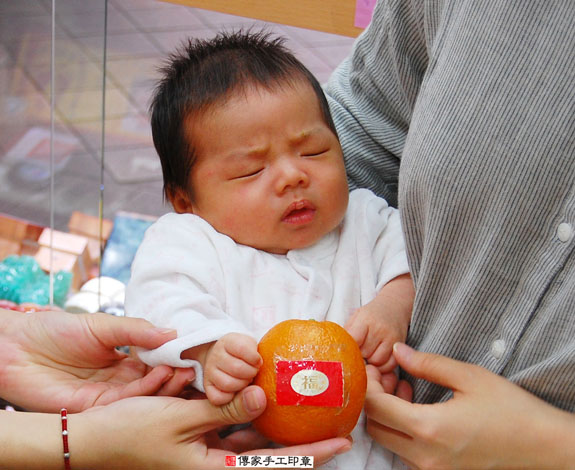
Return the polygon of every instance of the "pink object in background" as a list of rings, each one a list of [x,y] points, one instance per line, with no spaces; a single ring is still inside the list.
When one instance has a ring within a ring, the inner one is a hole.
[[[372,16],[377,0],[356,0],[356,9],[355,13],[354,26],[362,28],[366,28],[371,20]]]

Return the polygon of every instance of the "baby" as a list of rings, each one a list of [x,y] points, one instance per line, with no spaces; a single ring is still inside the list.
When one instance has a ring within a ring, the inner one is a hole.
[[[395,368],[391,345],[406,338],[413,298],[397,299],[393,294],[396,283],[410,283],[398,212],[366,189],[349,192],[341,148],[322,88],[312,74],[283,46],[282,40],[260,32],[223,33],[208,41],[190,41],[169,59],[151,105],[154,144],[161,160],[165,195],[176,212],[162,216],[147,231],[133,263],[126,298],[126,314],[145,318],[156,325],[178,329],[178,338],[153,351],[139,351],[140,358],[149,365],[163,364],[196,368],[195,388],[205,392],[212,404],[224,404],[251,382],[261,364],[256,342],[274,325],[289,318],[328,320],[344,325],[357,341],[366,360],[387,373]],[[363,418],[353,432],[354,449],[330,462],[331,468],[384,468],[387,454],[365,434]]]

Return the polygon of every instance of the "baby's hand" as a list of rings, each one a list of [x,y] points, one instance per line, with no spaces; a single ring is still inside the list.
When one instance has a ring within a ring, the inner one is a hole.
[[[257,343],[254,338],[243,334],[235,333],[230,333],[215,342],[207,354],[204,366],[204,386],[207,397],[213,405],[224,405],[231,401],[235,394],[250,384],[262,363],[262,359],[257,350]]]
[[[392,349],[394,344],[399,341],[404,343],[407,333],[407,325],[399,318],[386,310],[382,305],[375,302],[371,302],[360,308],[356,309],[344,327],[356,341],[359,346],[363,356],[369,364],[376,366],[382,373],[391,372],[397,366]]]

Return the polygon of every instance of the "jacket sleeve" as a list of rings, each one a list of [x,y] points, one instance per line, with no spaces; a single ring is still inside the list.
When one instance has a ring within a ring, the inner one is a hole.
[[[357,256],[360,261],[359,265],[362,281],[362,304],[371,301],[383,286],[396,277],[409,272],[404,239],[402,232],[399,211],[389,206],[384,199],[376,196],[370,191],[366,189],[353,190],[350,196],[350,213],[354,215],[351,223],[356,233],[356,248]]]
[[[400,159],[405,142],[412,113],[428,63],[428,59],[423,21],[424,9],[421,1],[381,0],[377,3],[370,26],[356,40],[351,55],[343,61],[334,72],[325,88],[330,108],[343,149],[351,189],[362,187],[371,189],[374,193],[385,198],[392,206],[397,207],[397,186]]]
[[[127,316],[144,318],[159,327],[176,329],[179,337],[153,350],[138,350],[138,355],[142,361],[151,366],[165,364],[175,367],[195,367],[196,379],[193,385],[203,392],[203,370],[197,361],[179,358],[182,352],[192,347],[217,340],[227,333],[236,332],[250,334],[243,325],[226,314],[226,298],[221,256],[216,249],[212,228],[195,216],[170,214],[163,217],[148,229],[132,265],[132,274],[127,288],[125,309]]]

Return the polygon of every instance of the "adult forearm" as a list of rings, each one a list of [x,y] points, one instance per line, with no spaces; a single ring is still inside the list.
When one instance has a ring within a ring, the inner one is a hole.
[[[64,468],[63,448],[60,416],[55,414],[35,413],[0,411],[0,467],[4,469],[29,469],[48,470],[55,469],[60,470]]]
[[[60,414],[0,411],[0,468],[8,470],[53,470],[64,470],[64,452]],[[107,469],[120,467],[112,465],[113,456],[120,448],[124,454],[130,455],[133,440],[128,438],[129,446],[120,441],[126,432],[114,435],[114,423],[112,416],[103,411],[104,418],[92,422],[91,418],[102,414],[90,415],[85,413],[68,414],[68,438],[71,468]],[[130,434],[138,432],[134,428]],[[130,451],[123,448],[129,447]]]
[[[539,449],[534,452],[537,454],[538,461],[534,458],[534,463],[537,462],[532,468],[575,468],[575,414],[557,409],[554,409],[543,423],[546,429],[534,429],[536,434],[533,447]]]

